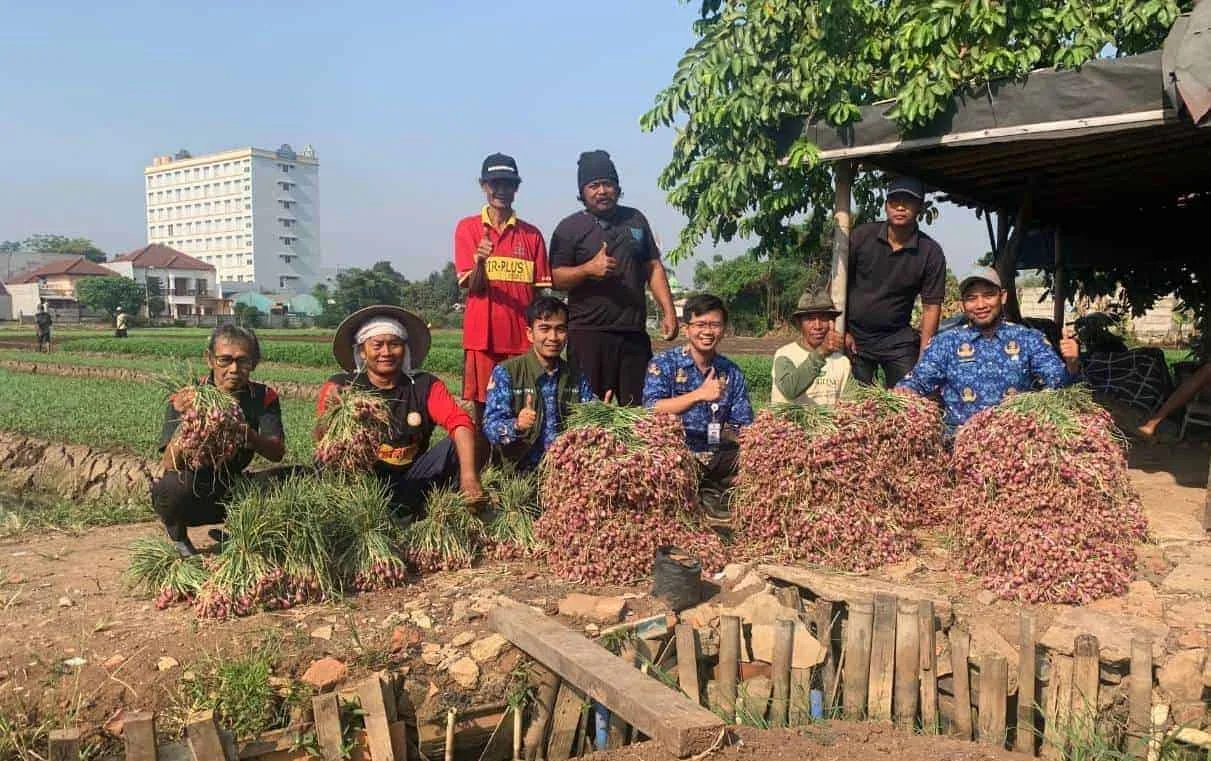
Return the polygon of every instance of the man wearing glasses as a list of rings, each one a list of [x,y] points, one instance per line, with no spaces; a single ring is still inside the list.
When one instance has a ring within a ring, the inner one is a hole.
[[[703,506],[711,517],[725,519],[730,516],[726,494],[734,478],[738,452],[737,435],[740,428],[753,422],[754,417],[744,376],[740,368],[717,350],[727,327],[727,309],[719,297],[701,293],[687,299],[683,311],[683,319],[689,341],[687,345],[669,349],[655,356],[649,364],[643,390],[643,405],[655,412],[678,415],[682,421],[688,445],[703,465],[700,495]]]
[[[885,204],[886,221],[859,225],[851,234],[845,343],[853,359],[853,377],[862,383],[872,384],[877,369],[882,369],[885,387],[891,388],[908,373],[923,353],[938,328],[945,293],[946,265],[943,251],[939,244],[919,229],[917,222],[924,196],[923,184],[915,178],[901,177],[890,183]],[[910,325],[913,307],[918,296],[923,304],[919,336]]]
[[[618,203],[621,196],[618,173],[608,153],[598,150],[581,153],[578,163],[578,196],[585,208],[561,221],[553,232],[551,242],[551,262],[555,288],[568,292],[569,319],[568,358],[582,370],[598,399],[611,392],[621,405],[637,405],[642,399],[645,369],[653,353],[647,332],[646,287],[662,311],[661,335],[671,342],[679,331],[670,287],[650,225],[641,211]]]
[[[464,365],[462,398],[474,404],[477,424],[482,420],[488,385],[494,365],[529,351],[525,313],[537,289],[552,286],[545,242],[539,228],[518,219],[512,205],[521,180],[515,159],[496,152],[483,161],[479,182],[487,200],[480,213],[463,218],[457,225],[454,238],[454,262],[460,286],[468,290],[463,329]]]

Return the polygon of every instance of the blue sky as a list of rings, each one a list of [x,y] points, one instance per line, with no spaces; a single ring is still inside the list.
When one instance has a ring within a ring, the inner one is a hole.
[[[156,155],[187,147],[194,155],[240,146],[314,145],[320,158],[322,246],[326,263],[360,266],[385,258],[410,277],[421,277],[449,259],[454,223],[483,202],[475,180],[483,155],[499,150],[517,157],[524,180],[517,204],[520,213],[549,234],[558,219],[576,209],[575,164],[579,151],[603,147],[615,157],[628,203],[645,211],[666,247],[672,247],[683,218],[667,204],[655,180],[670,155],[671,132],[641,133],[637,123],[689,44],[697,6],[673,0],[617,0],[609,4],[546,0],[513,4],[456,0],[397,3],[211,3],[35,4],[22,0],[7,6],[0,34],[0,104],[0,239],[21,239],[36,232],[88,236],[109,252],[124,251],[145,244],[142,168]],[[968,212],[947,206],[931,229],[959,275],[988,247],[982,225]],[[688,285],[692,261],[676,268]]]

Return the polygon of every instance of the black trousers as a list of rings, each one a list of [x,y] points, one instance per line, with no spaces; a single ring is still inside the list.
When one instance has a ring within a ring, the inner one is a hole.
[[[700,488],[711,488],[721,492],[727,491],[732,485],[736,476],[739,448],[733,444],[724,444],[716,451],[712,453],[710,458],[703,466],[700,481]]]
[[[187,538],[187,527],[224,523],[227,515],[227,504],[235,484],[251,481],[263,486],[292,474],[304,472],[309,469],[303,466],[282,466],[251,473],[229,474],[217,474],[211,467],[195,471],[168,471],[151,485],[151,498],[153,508],[162,521],[169,536],[174,541],[181,541]]]
[[[867,385],[873,384],[876,369],[881,368],[883,372],[884,386],[891,389],[906,375],[910,372],[917,362],[919,353],[919,344],[908,344],[875,352],[867,352],[860,349],[857,356],[851,358],[853,379]]]
[[[625,406],[637,406],[642,404],[643,387],[648,364],[652,357],[651,341],[646,333],[578,330],[570,330],[568,336],[568,355],[571,362],[577,365],[588,381],[598,399],[604,399],[606,390],[613,391],[615,402]]]
[[[376,474],[389,490],[393,512],[402,517],[423,518],[425,497],[433,489],[457,484],[460,472],[460,464],[452,439],[446,438],[415,458],[407,468],[400,470],[376,469]]]

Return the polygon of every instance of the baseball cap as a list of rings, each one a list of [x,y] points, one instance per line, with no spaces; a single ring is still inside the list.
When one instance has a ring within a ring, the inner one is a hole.
[[[959,283],[959,290],[960,294],[966,291],[969,286],[977,282],[984,282],[993,285],[999,289],[1003,287],[999,276],[995,270],[991,268],[978,268],[969,272]]]
[[[510,180],[520,183],[521,179],[518,171],[516,162],[513,157],[500,153],[494,153],[484,159],[481,170],[480,180],[484,182],[495,180]]]
[[[924,187],[922,182],[918,179],[911,177],[898,177],[892,181],[888,187],[887,194],[888,197],[897,194],[907,194],[913,196],[919,200],[923,200],[924,194]]]

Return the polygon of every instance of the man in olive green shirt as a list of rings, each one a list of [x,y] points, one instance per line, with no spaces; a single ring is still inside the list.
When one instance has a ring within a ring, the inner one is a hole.
[[[778,349],[775,355],[772,372],[773,377],[771,401],[775,403],[794,403],[803,405],[834,406],[851,377],[850,361],[842,352],[844,338],[834,330],[833,324],[839,313],[826,290],[813,293],[805,293],[800,299],[791,319],[797,320],[801,333],[800,339]]]

